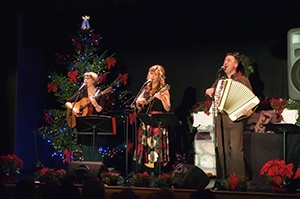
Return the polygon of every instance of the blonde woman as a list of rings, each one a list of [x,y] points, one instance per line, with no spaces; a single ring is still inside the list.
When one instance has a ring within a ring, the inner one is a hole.
[[[137,162],[140,170],[146,169],[144,165],[150,168],[154,168],[155,175],[157,175],[159,171],[158,168],[161,168],[162,164],[166,164],[170,161],[169,152],[169,146],[168,131],[166,127],[155,125],[146,125],[142,123],[138,131],[137,140]],[[136,105],[140,113],[155,114],[159,114],[165,112],[169,112],[171,108],[170,97],[169,89],[165,82],[165,72],[164,68],[160,65],[154,65],[149,68],[148,73],[146,79],[148,83],[143,91],[137,99]]]

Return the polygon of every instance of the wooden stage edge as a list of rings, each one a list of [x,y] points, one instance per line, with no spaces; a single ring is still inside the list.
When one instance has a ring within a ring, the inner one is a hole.
[[[211,190],[214,195],[216,199],[229,199],[227,198],[234,199],[276,199],[295,198],[300,198],[300,194],[279,194],[275,193],[259,192],[245,192],[233,191],[215,190]],[[119,192],[123,190],[124,189],[129,188],[134,191],[137,195],[139,195],[141,199],[148,199],[151,194],[159,189],[159,188],[134,187],[129,187],[111,186],[107,186],[105,190],[105,199],[109,199],[114,192]],[[193,189],[172,189],[176,195],[176,199],[188,199],[191,193],[197,191]]]
[[[290,194],[286,193],[282,193],[260,192],[243,192],[237,191],[215,190],[211,190],[216,199],[226,199],[230,198],[231,199],[283,199],[296,198],[300,198],[300,193]],[[130,189],[138,195],[140,196],[140,199],[148,199],[151,194],[156,191],[160,189],[158,188],[137,187],[125,186],[106,186],[105,189],[105,199],[110,199],[113,193],[122,191],[122,190],[126,189]],[[171,190],[173,190],[176,196],[176,199],[187,199],[189,198],[191,193],[196,192],[196,190],[194,189],[179,189],[175,188]],[[81,184],[76,184],[76,185],[79,189],[81,193],[82,190],[82,186]],[[14,182],[5,185],[9,186],[15,186]],[[37,183],[37,187],[39,186],[43,186],[43,184]]]

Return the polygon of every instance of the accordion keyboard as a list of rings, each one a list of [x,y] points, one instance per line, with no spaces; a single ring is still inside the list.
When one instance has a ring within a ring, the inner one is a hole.
[[[225,111],[229,116],[231,120],[235,121],[236,120],[241,116],[242,116],[242,112],[245,108],[249,110],[253,108],[257,105],[258,105],[260,101],[257,97],[248,87],[241,83],[233,80],[231,79],[225,79],[226,83],[221,98],[218,108],[219,111],[221,112]]]

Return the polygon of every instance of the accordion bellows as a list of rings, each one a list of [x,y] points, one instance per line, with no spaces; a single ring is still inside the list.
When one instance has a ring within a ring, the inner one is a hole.
[[[247,109],[248,110],[252,109],[260,103],[260,101],[258,98],[248,87],[241,83],[233,80],[231,79],[220,79],[216,88],[216,97],[218,98],[216,102],[218,111],[222,113],[222,112],[226,112],[231,120],[235,121],[241,117],[242,115],[243,110]]]

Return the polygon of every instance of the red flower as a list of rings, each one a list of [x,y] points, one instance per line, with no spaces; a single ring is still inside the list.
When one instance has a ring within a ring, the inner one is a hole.
[[[285,107],[287,101],[286,98],[282,99],[278,99],[272,98],[270,100],[270,104],[275,111],[279,116],[281,120],[283,119],[281,114],[282,114],[283,111]]]
[[[8,174],[19,174],[20,169],[24,168],[23,167],[23,160],[19,158],[19,157],[14,154],[7,154],[9,155],[1,156],[0,157],[0,168],[3,173]]]
[[[39,176],[42,177],[46,176],[47,175],[54,175],[54,169],[50,168],[41,168],[43,169],[39,170]]]
[[[293,169],[294,167],[293,163],[286,164],[285,161],[282,160],[278,158],[274,159],[276,160],[271,160],[264,164],[260,171],[260,175],[261,177],[265,175],[269,177],[270,180],[274,183],[279,186],[287,179],[292,179],[294,174],[294,173]],[[300,177],[300,169],[298,168],[295,174],[294,179]]]
[[[192,108],[193,112],[204,111],[205,114],[209,115],[210,113],[209,111],[212,101],[208,99],[207,99],[204,101],[198,102],[192,106]]]
[[[300,178],[300,164],[295,173],[294,179],[296,179]]]
[[[230,174],[230,176],[228,180],[229,186],[230,184],[230,189],[233,190],[238,186],[240,179],[237,175]]]

